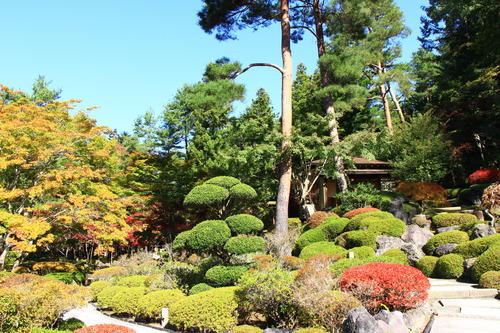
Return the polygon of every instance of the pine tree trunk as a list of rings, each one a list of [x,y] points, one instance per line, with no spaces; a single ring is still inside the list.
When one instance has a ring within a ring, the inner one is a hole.
[[[284,155],[280,170],[280,176],[276,210],[276,232],[285,242],[288,231],[288,209],[290,196],[292,172],[292,163],[291,156],[288,151],[291,144],[292,126],[292,60],[290,40],[289,0],[281,0],[280,5],[282,13],[281,22],[282,45],[281,43],[283,64],[282,85],[282,117],[281,115],[283,140],[281,150]],[[289,243],[280,254],[281,256],[288,255],[292,252]]]
[[[324,39],[323,22],[320,4],[320,0],[314,0],[314,13],[316,36],[318,56],[319,60],[324,55],[326,51]],[[338,131],[338,124],[332,98],[328,96],[323,99],[323,101],[326,112],[329,119],[328,123],[329,129],[330,142],[333,146],[336,143],[340,142]],[[339,174],[337,178],[340,193],[347,190],[347,179],[343,160],[340,156],[336,156],[334,161]],[[327,73],[320,65],[320,70],[321,84],[323,88],[327,87],[331,84]]]
[[[388,91],[395,106],[401,121],[403,123],[405,122],[405,118],[400,104],[389,82],[387,82]]]
[[[393,130],[392,117],[389,103],[387,97],[387,93],[385,85],[385,83],[381,83],[379,86],[380,93],[384,108],[384,111],[386,120],[387,128],[389,135],[393,136]],[[383,74],[383,71],[381,62],[378,62],[377,71],[379,75]]]

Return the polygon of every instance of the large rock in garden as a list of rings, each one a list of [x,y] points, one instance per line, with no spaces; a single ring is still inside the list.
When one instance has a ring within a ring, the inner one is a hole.
[[[422,250],[422,248],[412,243],[405,243],[401,248],[402,251],[407,255],[408,261],[409,261],[411,265],[415,265],[415,263],[425,256],[425,254]]]
[[[408,333],[409,331],[404,321],[404,317],[402,312],[398,311],[391,312],[384,310],[382,310],[373,317],[377,320],[381,321],[387,324],[389,332]]]
[[[452,253],[452,252],[458,244],[454,243],[447,243],[449,244],[444,244],[437,247],[434,251],[434,255],[439,257],[444,255]]]
[[[376,240],[377,246],[376,255],[378,256],[382,254],[388,250],[394,248],[401,249],[401,248],[405,243],[403,240],[397,237],[381,235],[377,237],[377,242]]]
[[[425,245],[430,238],[435,235],[427,228],[422,228],[417,225],[413,224],[408,226],[407,227],[406,231],[401,237],[403,241],[414,244],[418,247],[421,248]]]
[[[431,225],[431,220],[427,219],[427,218],[425,214],[418,214],[412,219],[412,223],[424,228],[429,229]]]
[[[457,226],[452,226],[437,228],[436,231],[438,234],[441,233],[445,232],[452,231],[459,229],[460,226],[456,225]]]
[[[376,319],[371,315],[368,312],[365,307],[358,307],[348,313],[347,317],[343,324],[344,333],[384,333],[385,331],[386,325],[380,325]]]
[[[406,209],[405,205],[406,199],[402,196],[397,196],[390,202],[389,206],[390,207],[386,210],[391,213],[397,218],[403,221],[407,224],[410,224],[417,211],[415,207],[412,207],[411,211]]]
[[[496,234],[496,232],[495,228],[486,224],[479,224],[477,225],[476,225],[471,234],[470,238],[471,240],[488,236],[495,234]]]
[[[407,327],[413,332],[422,332],[430,319],[431,316],[434,311],[432,307],[426,302],[421,306],[417,308],[406,311],[403,315],[406,327]]]

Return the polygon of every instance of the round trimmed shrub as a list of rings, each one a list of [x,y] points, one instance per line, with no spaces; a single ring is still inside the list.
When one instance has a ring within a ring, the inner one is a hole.
[[[204,292],[189,296],[173,304],[170,308],[170,319],[169,323],[173,325],[178,329],[184,331],[192,330],[221,332],[222,331],[231,331],[237,324],[238,320],[237,303],[235,295],[236,287],[227,287],[223,288],[217,288]]]
[[[228,176],[218,176],[210,179],[204,182],[204,184],[208,184],[215,185],[228,189],[228,190],[234,186],[241,183],[242,182],[238,179],[234,177]]]
[[[224,248],[228,253],[235,254],[241,254],[261,252],[265,252],[265,241],[262,237],[256,236],[238,236],[236,237],[232,237],[228,240],[224,246]]]
[[[233,284],[248,270],[248,266],[224,266],[218,265],[220,266],[215,266],[211,268],[206,272],[205,277],[207,281],[215,285],[220,286],[227,286]]]
[[[381,210],[377,208],[369,207],[362,207],[364,208],[359,208],[351,210],[344,214],[343,217],[351,219],[356,216],[361,214],[366,213],[381,212]]]
[[[343,254],[345,258],[348,258],[349,254],[349,252],[353,252],[354,254],[354,258],[361,259],[363,259],[376,256],[375,255],[375,251],[372,247],[366,246],[363,246],[359,247],[355,247],[344,251]]]
[[[357,230],[360,228],[359,223],[366,218],[370,217],[373,218],[385,219],[388,218],[394,218],[394,217],[391,213],[387,212],[367,212],[369,213],[364,213],[357,215],[350,220],[345,229],[345,231],[348,231]]]
[[[235,327],[234,327],[231,333],[262,333],[263,331],[261,328],[253,326],[247,325],[239,325]]]
[[[191,231],[186,241],[186,246],[190,249],[196,252],[209,252],[216,248],[225,244],[231,235],[231,231],[225,222],[220,220],[207,220],[196,225]]]
[[[137,333],[134,329],[119,325],[111,324],[96,324],[98,325],[94,325],[82,328],[79,329],[74,331],[74,333]]]
[[[477,222],[477,219],[475,215],[462,213],[442,213],[434,216],[432,218],[433,225],[437,228],[442,227],[454,226],[456,225],[460,226],[471,223]]]
[[[366,308],[370,310],[380,309],[380,304],[383,304],[392,310],[398,310],[402,311],[418,307],[427,299],[430,286],[428,278],[419,270],[410,266],[397,264],[379,263],[373,263],[351,268],[344,272],[339,282],[342,291],[350,292],[361,301]]]
[[[189,295],[194,295],[203,292],[213,289],[214,289],[213,287],[205,283],[198,283],[190,288],[189,293]]]
[[[330,271],[334,277],[338,277],[348,269],[354,267],[364,265],[370,263],[385,263],[402,264],[400,258],[382,256],[374,257],[369,257],[361,259],[357,258],[348,259],[350,258],[341,259],[337,261],[330,265]]]
[[[229,198],[229,193],[228,189],[222,187],[217,185],[207,184],[202,184],[194,187],[186,196],[184,200],[184,205],[189,206],[195,207],[217,205]]]
[[[248,200],[255,199],[257,196],[257,192],[250,186],[246,184],[241,183],[231,187],[229,191],[231,198],[236,198],[241,200],[245,199]]]
[[[313,243],[303,248],[300,253],[299,258],[306,260],[313,256],[321,253],[324,254],[339,254],[344,252],[345,250],[344,248],[339,246],[332,242],[321,241],[319,242]]]
[[[488,236],[461,243],[453,250],[453,252],[461,255],[465,258],[470,258],[479,256],[486,251],[495,243],[500,243],[500,234],[496,234]]]
[[[489,271],[482,274],[479,280],[479,286],[483,288],[487,288],[500,289],[500,271]]]
[[[489,271],[500,271],[500,247],[496,247],[488,250],[481,254],[478,258],[474,263],[471,270],[471,277],[474,282],[478,282],[482,274],[483,274]]]
[[[448,254],[444,255],[437,260],[436,265],[434,271],[435,276],[440,278],[451,279],[455,279],[459,277],[463,274],[464,270],[464,264],[463,266],[464,261],[463,257],[457,254]]]
[[[168,290],[162,290],[154,291],[140,297],[137,303],[137,314],[144,318],[157,319],[161,319],[161,308],[168,308],[174,303],[186,297],[181,290],[175,289],[170,289]]]
[[[106,288],[111,286],[112,285],[110,281],[94,281],[96,282],[92,282],[89,286],[90,292],[92,299],[92,300],[96,300],[99,293]]]
[[[143,275],[130,275],[132,276],[127,276],[119,279],[119,280],[114,284],[118,286],[135,287],[146,287],[145,283],[149,276]]]
[[[326,232],[329,238],[332,239],[341,234],[344,230],[349,221],[347,218],[329,217],[323,222],[319,228],[320,228],[325,232]]]
[[[142,287],[124,287],[124,289],[119,290],[112,298],[108,306],[115,312],[119,313],[134,314],[137,310],[139,300],[146,292],[148,288]]]
[[[178,251],[182,249],[186,248],[186,244],[187,240],[190,236],[191,230],[186,230],[188,231],[184,231],[178,234],[173,241],[172,245],[172,249],[175,251]]]
[[[386,251],[382,254],[382,256],[389,257],[393,257],[399,259],[402,264],[409,265],[408,257],[407,256],[405,252],[400,249],[393,248]]]
[[[360,221],[360,229],[365,229],[370,232],[380,235],[381,234],[390,236],[399,237],[405,233],[406,229],[406,224],[401,220],[396,218],[380,219],[374,219],[368,218]]]
[[[462,231],[447,231],[449,232],[444,232],[431,237],[423,248],[424,252],[427,254],[432,255],[437,247],[445,244],[454,243],[459,244],[468,241],[469,237],[467,233]]]
[[[113,266],[111,267],[95,270],[90,277],[90,279],[95,281],[98,280],[111,280],[116,277],[118,276],[125,275],[127,270],[123,267],[119,266]]]
[[[346,248],[350,249],[351,248],[364,246],[368,246],[374,248],[376,247],[376,242],[377,236],[373,233],[368,231],[360,230],[354,230],[356,231],[349,232],[346,237]]]
[[[115,295],[120,292],[124,290],[128,289],[128,287],[120,286],[111,286],[103,289],[97,296],[97,302],[100,308],[107,308],[111,307],[112,300]]]
[[[434,256],[424,256],[416,263],[415,267],[421,271],[425,275],[429,277],[430,277],[434,276],[434,272],[436,264],[439,258]]]
[[[315,228],[319,226],[330,217],[339,217],[334,213],[330,213],[323,211],[316,211],[309,217],[308,222],[310,228]]]
[[[326,232],[321,228],[314,228],[316,229],[311,229],[305,232],[296,240],[295,245],[298,250],[302,250],[305,247],[313,243],[321,241],[328,241],[328,237]]]
[[[254,216],[247,214],[239,214],[228,217],[225,221],[228,226],[234,234],[247,234],[256,232],[261,231],[264,227],[263,221]]]
[[[74,273],[61,272],[59,273],[51,273],[44,275],[44,277],[56,280],[63,282],[67,284],[72,284],[74,281]]]

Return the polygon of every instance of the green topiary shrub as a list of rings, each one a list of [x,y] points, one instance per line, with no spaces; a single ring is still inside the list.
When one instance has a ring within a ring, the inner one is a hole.
[[[196,225],[190,232],[186,242],[186,247],[196,252],[209,252],[226,243],[226,241],[230,238],[231,232],[229,228],[225,222],[220,220],[207,220]]]
[[[459,244],[468,241],[469,237],[466,232],[460,231],[447,231],[449,232],[444,232],[431,237],[423,248],[424,252],[427,254],[432,255],[437,247],[445,244],[454,243]]]
[[[262,237],[256,236],[236,236],[238,237],[233,237],[228,240],[224,246],[224,248],[228,253],[233,254],[241,254],[261,252],[265,252],[265,241]]]
[[[200,283],[191,287],[189,291],[189,295],[193,295],[206,291],[213,289],[214,289],[213,287],[205,283]]]
[[[375,255],[375,251],[372,247],[366,246],[363,246],[359,247],[355,247],[348,250],[346,250],[342,253],[345,258],[348,258],[349,254],[349,252],[353,252],[354,254],[354,258],[361,259],[363,259],[376,256]]]
[[[205,275],[206,280],[211,283],[218,286],[228,286],[233,284],[248,270],[248,266],[214,266],[207,271]]]
[[[323,241],[319,242],[313,243],[303,248],[300,253],[299,258],[306,260],[313,256],[321,253],[324,254],[339,254],[345,251],[344,248],[337,245],[333,242],[327,242]]]
[[[135,314],[137,310],[139,300],[146,292],[148,288],[142,287],[124,287],[124,289],[119,290],[111,299],[109,306],[114,312],[118,313]]]
[[[170,323],[180,330],[186,331],[190,330],[219,332],[230,331],[237,325],[238,320],[237,303],[235,295],[236,287],[226,287],[224,288],[217,288],[204,292],[189,296],[173,304],[170,308]]]
[[[354,230],[356,231],[349,232],[346,237],[346,248],[350,249],[351,248],[357,247],[366,246],[374,248],[376,247],[376,242],[377,236],[373,233],[368,231],[360,230]]]
[[[162,290],[154,291],[140,297],[137,303],[137,313],[140,317],[158,320],[162,318],[161,315],[161,308],[170,308],[172,304],[186,297],[183,292],[177,289],[171,289],[169,290]]]
[[[375,262],[389,263],[393,263],[402,264],[401,259],[394,257],[379,256],[377,257],[369,257],[362,259],[355,258],[351,259],[345,258],[347,259],[341,259],[337,261],[330,265],[330,271],[334,277],[338,277],[349,268]]]
[[[477,257],[486,251],[493,244],[498,242],[500,245],[500,233],[492,235],[461,243],[453,251],[453,252],[461,255],[465,258]]]
[[[132,276],[128,276],[118,279],[115,284],[115,285],[119,286],[134,287],[145,287],[146,285],[145,283],[149,276],[143,275],[130,275]]]
[[[97,300],[97,296],[100,292],[106,288],[111,286],[112,285],[110,281],[94,281],[96,282],[92,282],[89,287],[91,296],[93,301]]]
[[[378,218],[382,219],[389,218],[394,218],[394,217],[391,213],[387,212],[366,212],[368,213],[364,213],[354,216],[350,221],[345,228],[345,231],[359,230],[359,223],[363,220],[368,217]]]
[[[406,230],[406,224],[402,220],[395,218],[379,219],[365,218],[360,223],[360,229],[365,229],[370,232],[374,233],[378,235],[382,235],[381,234],[390,236],[399,237],[403,235]]]
[[[174,251],[178,251],[183,249],[186,248],[186,244],[187,240],[190,236],[191,230],[186,230],[188,231],[184,231],[178,234],[173,241],[172,246],[172,248]]]
[[[346,226],[349,222],[349,219],[345,218],[341,218],[332,216],[328,218],[323,222],[319,228],[326,232],[329,238],[332,239],[341,234],[344,230]]]
[[[73,318],[71,318],[66,320],[62,320],[57,323],[57,330],[60,331],[67,330],[71,332],[80,328],[86,327],[85,326],[85,324],[81,321],[77,319]]]
[[[407,256],[405,252],[400,249],[399,249],[393,248],[395,249],[390,249],[386,251],[381,256],[398,258],[402,264],[409,265],[408,257]]]
[[[128,289],[128,287],[120,286],[111,286],[105,288],[101,290],[97,296],[97,302],[99,307],[102,308],[107,308],[111,307],[112,300],[115,295],[120,292],[124,290]]]
[[[247,214],[239,214],[228,217],[225,221],[233,233],[234,234],[248,234],[260,231],[263,229],[264,225],[262,221],[258,218],[254,216]]]
[[[261,328],[253,326],[247,325],[239,325],[235,327],[234,328],[231,333],[262,333],[263,331]]]
[[[305,232],[296,240],[295,245],[296,249],[301,250],[305,247],[313,243],[321,241],[328,241],[328,236],[326,232],[321,228],[314,228],[316,229],[312,229]]]
[[[234,177],[228,176],[218,176],[210,179],[204,182],[204,184],[208,184],[215,185],[222,187],[229,190],[231,188],[236,185],[241,183],[242,182],[238,179]]]
[[[474,282],[478,282],[482,274],[483,274],[489,271],[500,271],[500,247],[496,247],[489,249],[479,256],[477,260],[474,263],[471,270],[471,277]]]
[[[451,279],[455,279],[459,277],[463,274],[464,270],[464,264],[463,266],[464,261],[463,257],[457,254],[448,254],[444,255],[437,260],[436,265],[434,271],[435,276],[440,278]]]
[[[230,188],[229,192],[231,198],[235,198],[241,200],[251,200],[256,198],[257,196],[257,192],[250,186],[246,184],[241,183],[234,186]]]
[[[482,274],[479,280],[479,286],[483,288],[487,288],[500,289],[500,271],[489,271]]]
[[[74,281],[73,277],[74,273],[68,273],[70,272],[63,273],[65,272],[61,272],[59,273],[51,273],[44,275],[44,277],[56,280],[63,282],[67,284],[72,284]]]
[[[203,184],[194,187],[186,196],[184,200],[184,205],[188,206],[197,207],[202,207],[206,206],[217,205],[223,202],[228,199],[230,194],[228,189],[224,188],[220,186],[209,184]]]
[[[425,256],[419,260],[416,264],[415,267],[419,269],[422,273],[428,277],[430,277],[434,276],[434,272],[436,264],[439,258],[438,257],[430,256]]]
[[[477,218],[472,214],[456,213],[442,213],[436,215],[432,217],[432,221],[433,225],[437,228],[441,227],[456,226],[454,225],[461,226],[467,224],[476,222]]]

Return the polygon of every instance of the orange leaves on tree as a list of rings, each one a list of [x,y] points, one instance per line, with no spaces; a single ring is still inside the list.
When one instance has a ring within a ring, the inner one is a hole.
[[[396,191],[409,198],[412,200],[417,202],[423,206],[432,205],[444,205],[448,204],[446,196],[446,189],[438,184],[429,182],[400,182],[397,187]]]

